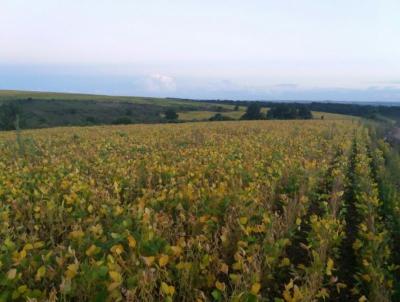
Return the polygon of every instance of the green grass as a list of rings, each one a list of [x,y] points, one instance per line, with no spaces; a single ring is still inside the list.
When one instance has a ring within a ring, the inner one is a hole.
[[[190,106],[195,109],[200,107],[214,109],[217,107],[221,107],[228,110],[232,109],[233,106],[225,104],[213,104],[205,102],[192,100],[188,99],[170,98],[142,97],[130,96],[116,96],[104,95],[88,94],[66,93],[44,92],[28,91],[6,90],[0,90],[0,102],[25,99],[31,98],[37,100],[66,101],[80,101],[125,102],[137,104],[151,104],[168,107]]]
[[[61,126],[76,126],[123,123],[159,123],[165,121],[163,114],[167,108],[172,108],[178,112],[196,111],[208,111],[212,112],[233,110],[233,105],[217,104],[191,100],[182,99],[160,98],[116,96],[85,94],[76,94],[62,93],[0,90],[0,104],[7,102],[18,102],[22,111],[20,115],[22,128],[43,128]]]
[[[324,112],[312,111],[313,117],[315,119],[321,119],[321,118],[323,115],[324,119],[331,120],[346,120],[359,119],[359,117],[355,117],[355,116],[339,114],[331,113]]]
[[[186,121],[198,121],[207,120],[209,119],[217,113],[221,113],[224,116],[230,117],[230,118],[239,120],[242,115],[243,115],[245,111],[244,110],[241,110],[237,111],[222,112],[208,111],[193,111],[179,112],[179,120]]]

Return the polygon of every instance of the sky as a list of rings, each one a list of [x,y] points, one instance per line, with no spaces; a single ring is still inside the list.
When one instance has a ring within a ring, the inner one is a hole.
[[[400,0],[218,0],[140,0],[0,0],[0,89],[18,89],[29,90],[96,93],[103,94],[221,99],[301,100],[380,101],[400,101]]]

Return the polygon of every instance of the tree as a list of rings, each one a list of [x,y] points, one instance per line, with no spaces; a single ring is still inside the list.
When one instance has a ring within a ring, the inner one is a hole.
[[[165,111],[165,119],[170,120],[170,121],[177,120],[179,116],[174,109],[170,108]]]
[[[222,115],[221,113],[216,113],[216,114],[208,119],[211,121],[227,121],[234,120],[231,117]]]
[[[21,110],[18,104],[11,102],[10,103],[6,103],[0,106],[0,130],[14,130],[16,129],[16,125],[17,117],[21,112]]]
[[[132,122],[130,118],[128,117],[121,117],[119,118],[118,118],[112,121],[112,124],[117,125],[131,124]]]
[[[238,111],[239,110],[239,106],[237,104],[236,106],[235,104],[234,111]]]
[[[271,107],[267,114],[267,119],[312,119],[312,115],[310,110],[308,106],[304,105],[296,104],[279,104]]]
[[[313,117],[311,112],[308,106],[302,105],[304,106],[300,106],[298,110],[298,114],[299,118],[304,119],[312,119]]]
[[[241,118],[241,119],[246,120],[256,120],[263,119],[263,115],[261,112],[261,108],[259,104],[255,102],[253,102],[248,105],[246,112]]]

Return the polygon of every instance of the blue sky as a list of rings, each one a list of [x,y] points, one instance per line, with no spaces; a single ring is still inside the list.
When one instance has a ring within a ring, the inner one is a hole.
[[[292,99],[370,101],[400,101],[400,0],[340,0],[332,1],[302,0],[202,1],[180,0],[149,0],[145,1],[123,0],[0,0],[0,89],[18,89],[156,96],[169,96],[199,98],[260,99]]]

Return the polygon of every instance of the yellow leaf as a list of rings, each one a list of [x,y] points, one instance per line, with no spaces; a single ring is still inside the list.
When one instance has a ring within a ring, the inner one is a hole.
[[[332,270],[334,265],[334,261],[330,258],[328,258],[326,270],[326,274],[329,276],[333,275],[332,274]]]
[[[179,246],[171,246],[171,249],[173,253],[175,256],[179,256],[181,254],[182,250],[183,249]]]
[[[168,264],[169,260],[169,256],[167,255],[162,255],[159,259],[159,266],[162,267],[166,266]]]
[[[358,302],[366,302],[367,300],[367,299],[364,295],[362,296],[358,299]]]
[[[7,278],[11,280],[12,280],[16,277],[17,271],[14,267],[13,269],[10,269],[7,274]]]
[[[247,224],[248,220],[248,218],[246,217],[241,217],[239,220],[240,224],[245,225]]]
[[[285,288],[289,290],[290,289],[292,289],[294,285],[293,280],[294,279],[290,279],[290,281],[286,286],[285,284]]]
[[[90,257],[91,256],[95,255],[98,249],[96,245],[92,244],[86,251],[86,255]]]
[[[36,242],[33,244],[34,248],[40,248],[44,246],[44,242],[43,241],[40,241]]]
[[[90,204],[87,208],[88,212],[91,213],[93,212],[93,205]]]
[[[221,265],[220,271],[226,274],[228,274],[229,270],[229,268],[227,264],[223,263]]]
[[[363,246],[363,243],[358,239],[356,239],[353,244],[353,249],[357,251],[358,250]]]
[[[144,262],[146,265],[147,266],[151,266],[154,262],[155,258],[154,256],[150,256],[148,257],[142,257]]]
[[[27,285],[22,285],[18,287],[18,290],[17,288],[18,293],[22,294],[26,292],[28,289]]]
[[[72,264],[68,265],[67,270],[65,273],[66,278],[69,279],[70,279],[74,278],[77,274],[79,268],[79,264],[77,263]]]
[[[25,245],[23,249],[27,251],[32,250],[34,248],[32,244],[29,243]]]
[[[371,277],[367,274],[363,274],[362,277],[366,282],[371,282]]]
[[[45,275],[46,271],[46,267],[45,266],[41,266],[37,271],[35,278],[36,281],[40,281]]]
[[[225,291],[226,287],[225,283],[223,282],[216,281],[215,283],[215,287],[221,291]]]
[[[120,189],[119,185],[115,180],[114,185],[113,183],[115,193],[119,193]]]
[[[111,271],[109,272],[110,278],[114,281],[112,282],[118,283],[122,283],[122,277],[120,273],[116,271]]]
[[[126,238],[128,239],[128,243],[129,247],[133,248],[132,249],[136,247],[136,241],[134,237],[130,235]]]
[[[321,288],[317,294],[316,297],[318,298],[322,298],[323,300],[327,300],[325,299],[329,298],[329,294],[326,288]]]
[[[238,282],[240,279],[240,275],[236,274],[230,274],[229,277],[234,283]]]
[[[124,250],[123,246],[120,244],[116,245],[114,245],[111,249],[112,252],[118,255],[122,254]]]
[[[208,215],[204,215],[204,216],[199,217],[199,221],[202,223],[204,223],[208,221],[209,217]]]
[[[72,239],[80,239],[84,237],[84,232],[81,230],[78,230],[70,232],[69,237]]]
[[[281,262],[281,266],[289,266],[290,264],[290,259],[286,257],[284,258],[283,258]]]
[[[171,286],[164,282],[162,282],[161,285],[161,289],[163,293],[169,296],[173,296],[174,292],[175,294],[175,290],[174,286]]]
[[[258,283],[254,283],[251,288],[251,293],[255,295],[257,295],[261,288],[261,284],[257,282]]]
[[[192,263],[188,262],[181,262],[177,264],[176,267],[177,269],[182,270],[187,270],[191,269],[192,265]]]
[[[112,282],[114,283],[109,284],[107,288],[109,292],[110,290],[110,292],[112,291],[120,286],[120,283],[116,282]]]

